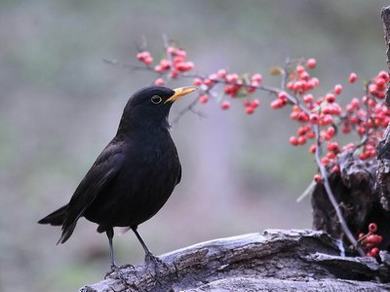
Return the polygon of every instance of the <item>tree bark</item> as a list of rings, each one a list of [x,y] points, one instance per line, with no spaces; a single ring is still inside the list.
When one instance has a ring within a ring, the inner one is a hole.
[[[390,213],[383,204],[383,200],[378,183],[383,184],[383,188],[388,188],[390,185],[388,182],[390,176],[383,171],[389,169],[383,166],[388,164],[380,160],[374,159],[363,161],[354,157],[351,152],[346,152],[339,157],[340,173],[331,173],[329,180],[332,190],[347,223],[352,233],[356,236],[361,232],[367,233],[368,224],[375,222],[378,226],[378,234],[384,238],[378,248],[385,250],[390,250]],[[315,186],[311,199],[313,212],[313,225],[316,230],[323,230],[335,238],[343,238],[343,233],[340,227],[338,219],[326,193],[325,189],[321,183]],[[347,250],[347,253],[353,254],[353,250]],[[348,239],[343,241],[348,244]]]
[[[378,177],[377,184],[380,200],[382,205],[385,210],[390,211],[390,123],[386,130],[383,138],[380,142],[378,146],[378,156],[379,164],[377,174]],[[389,6],[382,9],[381,15],[384,27],[386,49],[387,63],[390,71],[390,6]],[[386,102],[387,106],[390,106],[390,87],[388,86],[386,94]]]
[[[383,264],[379,264],[373,257],[355,258],[342,256],[341,244],[322,231],[302,230],[267,230],[262,234],[256,233],[214,240],[194,245],[160,256],[163,263],[156,266],[149,266],[142,264],[135,266],[124,266],[120,268],[120,272],[114,272],[106,279],[98,283],[81,288],[80,292],[137,291],[189,291],[193,292],[208,291],[288,291],[292,290],[303,291],[390,291],[390,284],[379,283],[382,281],[389,281],[390,273],[390,263],[387,253],[382,253]]]

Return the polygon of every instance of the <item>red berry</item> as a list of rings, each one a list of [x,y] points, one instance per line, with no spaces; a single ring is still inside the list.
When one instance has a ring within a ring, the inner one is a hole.
[[[315,137],[315,133],[312,131],[308,131],[306,135],[307,138],[310,139],[314,139]]]
[[[365,241],[368,243],[375,244],[373,245],[378,245],[382,242],[383,238],[382,236],[374,234],[370,234],[372,235],[368,235]]]
[[[288,99],[288,94],[286,92],[282,91],[278,93],[278,99],[279,99],[287,101]]]
[[[389,79],[389,73],[385,71],[381,71],[378,73],[378,77],[383,79],[387,82]]]
[[[309,121],[309,117],[308,114],[307,114],[304,112],[299,112],[298,116],[298,120],[302,122],[306,122]]]
[[[336,131],[334,127],[329,127],[326,132],[328,136],[329,135],[331,137],[333,137],[334,136]]]
[[[320,82],[319,79],[314,77],[315,78],[311,78],[308,82],[312,88],[314,88],[318,86],[319,86]]]
[[[163,78],[159,78],[155,80],[154,83],[154,84],[158,86],[162,86],[165,85],[165,80]]]
[[[336,154],[333,152],[328,152],[326,155],[326,157],[330,159],[331,160],[335,159],[336,158]]]
[[[214,81],[210,79],[206,78],[208,79],[206,79],[203,81],[204,85],[206,85],[208,87],[212,86],[214,83]]]
[[[260,106],[260,100],[256,99],[254,99],[250,105],[251,107],[256,108]]]
[[[331,115],[327,114],[323,115],[320,119],[319,124],[322,126],[331,124],[333,121],[333,119]]]
[[[309,152],[314,154],[315,153],[317,148],[316,144],[312,144],[309,148]]]
[[[160,65],[156,65],[154,68],[155,71],[159,73],[163,72],[164,71],[162,67]]]
[[[230,102],[226,101],[223,101],[221,104],[221,108],[224,110],[228,110],[231,106]]]
[[[186,58],[187,54],[185,50],[181,49],[176,49],[175,54],[177,56],[181,57]]]
[[[328,142],[327,148],[329,151],[338,152],[339,150],[339,144],[336,142],[330,142],[329,144]]]
[[[289,143],[293,145],[294,146],[295,146],[299,145],[298,138],[294,136],[291,136],[289,139]]]
[[[379,254],[379,250],[380,252],[379,248],[376,247],[372,248],[369,252],[370,256],[375,257]]]
[[[367,105],[372,108],[375,107],[376,103],[377,102],[373,99],[369,99],[367,102]]]
[[[196,78],[193,80],[193,84],[194,86],[198,86],[202,85],[202,81],[203,83],[202,79],[198,78]]]
[[[251,105],[251,101],[247,99],[246,98],[243,102],[244,107],[250,107]]]
[[[331,170],[332,173],[339,173],[340,172],[340,168],[339,165],[336,164],[336,166],[335,164]]]
[[[208,95],[204,94],[204,95],[199,96],[199,102],[203,104],[207,103],[209,98]]]
[[[353,73],[350,73],[349,79],[349,83],[355,83],[358,77],[356,73],[352,72]]]
[[[342,85],[338,84],[336,85],[335,85],[334,89],[334,93],[337,95],[341,94],[341,93],[343,89]]]
[[[236,83],[238,81],[239,77],[237,74],[228,74],[227,76],[226,74],[226,79],[228,83]]]
[[[246,110],[246,114],[250,115],[254,113],[255,109],[254,107],[248,106],[250,107],[246,107],[245,112]]]
[[[212,74],[210,74],[208,78],[213,81],[219,80],[218,79],[218,75],[214,73]]]
[[[261,83],[263,79],[262,75],[258,73],[255,74],[251,76],[251,81],[255,81],[256,82]]]
[[[318,124],[319,120],[319,115],[317,114],[310,114],[309,118],[311,123],[314,124]]]
[[[163,59],[160,61],[160,65],[164,71],[165,70],[166,70],[170,68],[170,61],[166,60],[168,59]]]
[[[377,85],[373,83],[371,83],[368,87],[368,91],[372,94],[376,92],[377,90]]]
[[[277,100],[273,100],[270,105],[272,109],[278,109],[284,106],[283,103],[284,102],[280,99],[275,99]]]
[[[142,62],[147,63],[146,60],[151,61],[149,60],[153,61],[153,59],[150,53],[151,52],[145,51],[141,51],[143,52],[139,52],[136,56],[138,60]]]
[[[310,103],[314,101],[314,96],[312,94],[308,94],[303,97],[303,101],[306,103]]]
[[[386,83],[386,82],[387,81],[382,78],[377,78],[375,82],[378,88],[379,88],[383,89]]]
[[[358,109],[360,105],[359,99],[358,98],[354,98],[350,101],[352,102],[350,103],[354,109]]]
[[[153,63],[153,59],[150,55],[150,57],[145,58],[143,62],[147,65],[149,65]]]
[[[179,73],[177,70],[172,70],[169,75],[170,77],[174,79],[178,77]]]
[[[189,71],[193,69],[194,67],[194,63],[192,62],[180,62],[176,64],[175,63],[175,67],[178,71],[183,72]]]
[[[168,53],[171,54],[175,54],[177,49],[174,47],[168,47],[167,50]]]
[[[325,97],[325,98],[328,103],[332,103],[335,102],[336,98],[334,94],[332,93],[328,93]]]
[[[329,158],[325,156],[326,157],[322,157],[321,159],[321,163],[325,166],[329,164],[330,162]]]
[[[316,59],[312,58],[309,58],[306,62],[306,64],[307,68],[312,69],[314,69],[316,67],[316,63],[317,65]]]
[[[306,137],[304,136],[299,136],[297,140],[298,144],[300,145],[304,145],[306,142]]]
[[[217,75],[219,78],[223,79],[226,77],[227,71],[225,69],[221,69],[217,71]]]
[[[322,178],[320,174],[315,174],[313,178],[316,183],[321,183],[322,182]]]
[[[251,81],[247,88],[248,93],[252,93],[256,91],[257,87],[259,87],[260,83],[256,81]]]
[[[296,69],[297,73],[303,73],[305,70],[305,68],[301,65],[297,65]]]
[[[374,233],[376,232],[378,228],[377,229],[377,224],[375,223],[370,223],[368,227],[369,231],[373,233]]]
[[[307,131],[306,127],[299,127],[297,131],[297,135],[300,136],[301,136],[305,135]]]

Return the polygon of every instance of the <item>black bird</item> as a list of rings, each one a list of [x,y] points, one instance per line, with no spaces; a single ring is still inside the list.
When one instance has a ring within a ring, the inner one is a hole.
[[[57,244],[66,242],[72,234],[79,218],[84,217],[90,221],[98,224],[97,232],[106,232],[109,242],[112,269],[116,267],[112,241],[114,233],[113,227],[127,227],[132,229],[145,250],[145,261],[156,260],[145,244],[137,230],[138,225],[146,221],[156,214],[169,198],[175,187],[181,181],[181,166],[175,145],[169,132],[168,116],[172,105],[178,98],[194,91],[196,87],[184,87],[173,90],[165,87],[152,86],[140,90],[133,95],[126,104],[116,135],[100,154],[75,191],[69,203],[39,221],[40,224],[62,225],[62,234]]]

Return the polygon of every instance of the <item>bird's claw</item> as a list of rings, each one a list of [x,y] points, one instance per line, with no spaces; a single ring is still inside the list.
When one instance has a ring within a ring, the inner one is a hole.
[[[151,253],[147,253],[145,256],[145,260],[147,267],[150,267],[152,265],[155,271],[156,275],[158,275],[161,271],[161,267],[166,268],[164,269],[169,269],[166,263],[165,263],[159,258],[155,256]]]
[[[123,279],[123,274],[121,270],[121,267],[115,264],[112,264],[111,266],[111,270],[108,272],[106,274],[104,278],[118,278]]]

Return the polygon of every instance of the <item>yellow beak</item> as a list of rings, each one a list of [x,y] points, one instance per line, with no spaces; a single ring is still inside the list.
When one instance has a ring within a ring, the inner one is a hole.
[[[197,89],[197,87],[191,86],[187,87],[182,87],[174,89],[174,95],[169,98],[164,102],[174,102],[180,98],[181,97],[187,95],[191,93]]]

